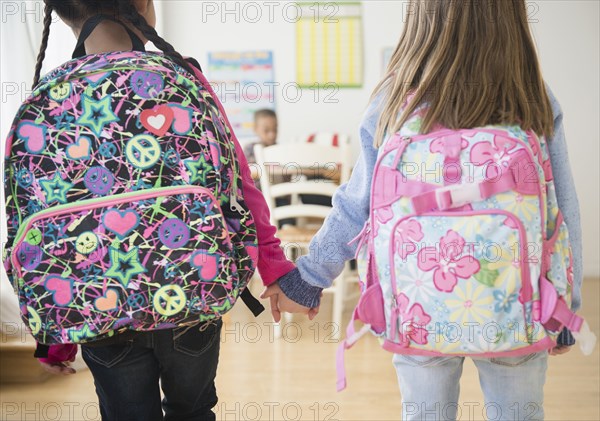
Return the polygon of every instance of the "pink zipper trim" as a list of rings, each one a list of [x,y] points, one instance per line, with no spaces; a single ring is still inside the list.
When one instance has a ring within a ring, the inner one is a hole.
[[[523,224],[515,215],[507,211],[501,210],[480,210],[476,211],[444,212],[431,212],[426,214],[418,215],[414,214],[406,216],[397,221],[394,225],[391,231],[393,236],[399,224],[410,218],[418,218],[439,216],[444,217],[459,217],[489,215],[503,215],[509,218],[516,223],[519,234],[521,259],[523,261],[527,255],[527,235]],[[529,263],[524,264],[521,261],[522,284],[524,302],[530,301],[533,293],[530,276]],[[390,272],[393,290],[395,292],[397,288],[395,266],[391,265]],[[389,248],[390,254],[390,263],[393,263],[395,252],[395,243],[392,236],[392,240]]]
[[[83,204],[66,209],[46,213],[40,217],[34,217],[29,219],[21,237],[14,244],[10,258],[13,269],[17,271],[19,277],[21,277],[21,266],[16,257],[19,249],[33,223],[53,216],[67,214],[83,210],[91,210],[104,207],[125,203],[132,200],[142,200],[159,197],[173,196],[178,194],[191,193],[198,191],[208,194],[219,211],[222,216],[223,214],[220,205],[210,190],[200,186],[185,186],[181,187],[173,187],[172,189],[166,188],[160,191],[141,192],[138,196],[132,194],[125,198],[109,198],[104,201],[99,201],[92,204]]]
[[[395,257],[396,251],[394,237],[396,229],[399,224],[410,218],[418,218],[439,216],[444,217],[459,217],[489,215],[503,215],[509,218],[516,223],[519,234],[522,285],[520,294],[522,295],[523,316],[526,324],[525,303],[531,301],[533,293],[533,288],[531,282],[531,277],[529,267],[529,263],[524,261],[527,255],[527,236],[526,231],[521,221],[513,214],[507,211],[501,210],[480,210],[478,211],[440,212],[433,212],[421,215],[413,214],[402,218],[398,221],[394,225],[391,231],[392,235],[391,242],[389,249],[390,275],[392,286],[393,301],[392,316],[397,305],[397,286],[395,264]],[[394,338],[395,333],[392,331],[389,336]],[[392,320],[391,327],[392,330],[394,326],[394,320]]]

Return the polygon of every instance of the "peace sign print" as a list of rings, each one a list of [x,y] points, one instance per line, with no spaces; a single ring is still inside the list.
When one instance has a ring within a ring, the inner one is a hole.
[[[132,90],[141,98],[148,99],[156,97],[164,89],[164,79],[160,74],[146,71],[136,71],[132,76],[130,80]]]
[[[142,170],[147,169],[155,165],[159,160],[161,156],[161,150],[158,141],[153,137],[149,135],[138,135],[129,140],[125,149],[125,154],[129,162],[135,167]]]
[[[156,311],[163,316],[172,316],[180,312],[185,308],[187,300],[184,290],[180,287],[176,285],[165,285],[158,290],[154,295],[153,304]]]
[[[32,335],[36,335],[40,331],[42,323],[39,315],[32,307],[28,306],[27,307],[28,322]]]

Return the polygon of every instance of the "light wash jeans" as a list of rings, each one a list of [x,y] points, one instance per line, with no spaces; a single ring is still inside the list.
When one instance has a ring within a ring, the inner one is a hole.
[[[472,358],[479,372],[479,377],[485,400],[484,407],[477,402],[459,404],[459,383],[462,372],[464,357],[430,357],[395,354],[393,360],[396,369],[403,399],[402,406],[402,417],[403,421],[416,420],[420,421],[431,420],[482,420],[487,419],[491,421],[544,420],[543,403],[543,389],[546,374],[548,353],[545,351],[517,357],[491,358]]]

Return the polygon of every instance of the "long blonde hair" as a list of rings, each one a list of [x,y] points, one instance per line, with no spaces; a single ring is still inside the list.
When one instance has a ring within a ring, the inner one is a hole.
[[[551,106],[545,87],[527,17],[525,0],[411,0],[408,5],[404,29],[384,78],[375,89],[373,98],[384,95],[384,105],[375,136],[375,146],[380,146],[386,133],[397,132],[417,108],[424,103],[428,104],[421,128],[421,133],[428,133],[436,123],[451,129],[470,128],[494,124],[518,124],[525,130],[532,130],[539,135],[551,136],[553,131],[553,118]],[[411,101],[405,104],[410,93]]]

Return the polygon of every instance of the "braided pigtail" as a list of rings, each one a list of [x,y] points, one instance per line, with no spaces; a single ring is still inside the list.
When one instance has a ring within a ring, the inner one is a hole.
[[[134,5],[129,1],[119,1],[119,7],[120,17],[128,21],[136,27],[142,34],[166,55],[193,75],[194,71],[192,67],[174,47],[160,36],[152,26],[148,24],[145,18],[139,13]]]
[[[33,83],[33,89],[38,85],[40,79],[43,62],[45,58],[50,32],[50,28],[52,21],[52,6],[46,3],[44,11],[44,26],[41,45],[37,58]]]

